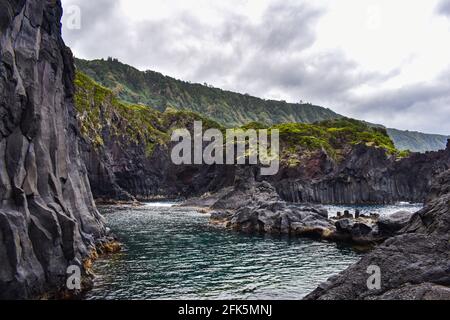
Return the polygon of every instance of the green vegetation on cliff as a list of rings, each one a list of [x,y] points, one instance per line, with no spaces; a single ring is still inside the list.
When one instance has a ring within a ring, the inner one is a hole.
[[[190,110],[205,116],[227,127],[237,127],[253,121],[257,121],[269,125],[281,123],[294,122],[312,123],[318,121],[337,118],[341,116],[328,109],[310,104],[293,104],[280,101],[265,100],[247,95],[226,91],[205,85],[188,83],[151,71],[142,72],[130,66],[121,63],[114,59],[89,61],[76,59],[77,68],[99,83],[113,90],[122,100],[134,103],[149,105],[160,111],[164,111],[168,107],[184,110]]]
[[[381,148],[387,151],[388,154],[403,157],[407,156],[409,152],[401,152],[395,148],[395,145],[388,135],[385,129],[372,127],[363,122],[357,120],[346,118],[339,118],[341,119],[329,120],[312,124],[292,123],[275,125],[269,129],[278,129],[280,132],[280,138],[284,151],[292,154],[297,153],[302,149],[312,151],[323,149],[331,156],[335,158],[347,149],[358,144],[365,144],[372,147]],[[254,128],[258,124],[252,124]]]
[[[156,145],[167,145],[170,140],[171,130],[179,128],[192,128],[194,121],[202,121],[204,129],[217,128],[224,131],[224,127],[214,121],[201,116],[194,112],[185,110],[178,110],[169,106],[163,113],[148,106],[127,103],[119,100],[112,90],[102,86],[81,72],[77,72],[75,81],[76,89],[75,102],[82,135],[87,139],[97,148],[104,146],[105,135],[120,143],[124,143],[136,145],[145,145],[146,154],[150,156]],[[284,157],[308,151],[324,150],[332,157],[336,158],[346,150],[357,144],[363,143],[370,146],[385,149],[388,154],[394,154],[398,156],[406,156],[398,151],[384,129],[372,126],[356,120],[345,118],[340,119],[328,120],[312,124],[296,123],[277,124],[270,127],[258,122],[252,122],[240,127],[244,129],[276,129],[280,131],[281,146]]]
[[[225,127],[235,127],[244,125],[251,122],[267,126],[285,123],[312,123],[320,121],[343,118],[342,116],[326,108],[303,103],[293,104],[280,101],[264,100],[247,95],[230,92],[204,85],[191,83],[174,79],[152,71],[143,72],[120,62],[116,59],[98,60],[91,61],[76,59],[77,68],[102,85],[109,88],[122,100],[133,104],[148,105],[159,111],[164,111],[168,108],[174,108],[180,110],[188,110],[200,114],[221,124]],[[420,152],[445,149],[448,137],[439,135],[433,135],[415,132],[387,129],[388,134],[392,138],[397,149]]]
[[[119,142],[126,141],[137,145],[145,141],[147,153],[151,153],[156,143],[164,144],[168,137],[166,133],[162,130],[163,125],[159,113],[151,108],[139,105],[128,104],[119,100],[112,91],[100,85],[81,72],[77,72],[75,82],[76,88],[75,103],[82,135],[90,140],[94,147],[98,148],[104,145],[104,129],[107,127],[111,135]]]
[[[222,129],[221,125],[190,111],[167,108],[165,112],[161,112],[150,107],[137,104],[130,104],[119,99],[113,91],[99,84],[83,73],[78,71],[75,80],[76,91],[75,98],[75,105],[82,135],[96,148],[103,147],[105,134],[111,137],[117,142],[138,145],[144,144],[147,155],[151,155],[156,145],[166,145],[170,142],[171,129],[190,127],[196,121],[202,121],[204,129],[213,128]]]

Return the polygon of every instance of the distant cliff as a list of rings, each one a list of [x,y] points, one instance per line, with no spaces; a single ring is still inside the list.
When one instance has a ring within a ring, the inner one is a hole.
[[[359,144],[347,152],[342,161],[338,162],[332,160],[325,154],[302,161],[300,165],[294,168],[284,167],[272,182],[276,187],[282,197],[286,200],[297,202],[352,204],[364,203],[368,204],[393,203],[401,201],[421,203],[425,201],[426,197],[430,191],[434,177],[450,168],[450,142],[445,150],[434,152],[427,152],[426,154],[414,153],[405,158],[398,159],[387,154],[385,150]]]
[[[65,285],[68,265],[83,266],[83,262],[90,255],[98,238],[105,235],[105,228],[93,200],[85,167],[81,159],[78,146],[79,137],[73,101],[74,89],[74,68],[72,54],[61,39],[60,20],[62,13],[60,1],[29,0],[0,0],[0,218],[0,299],[34,298],[46,292],[60,289]]]
[[[83,136],[82,149],[94,196],[99,199],[110,200],[148,199],[156,197],[192,197],[208,192],[215,192],[226,186],[232,186],[239,177],[234,166],[185,166],[174,166],[170,158],[171,143],[170,136],[172,129],[183,127],[192,128],[194,120],[203,120],[205,130],[210,127],[224,129],[220,124],[189,111],[180,111],[169,108],[164,113],[147,106],[131,104],[121,101],[114,92],[100,85],[79,71],[76,78],[76,105],[79,123]],[[370,126],[357,120],[341,118],[314,124],[291,123],[275,125],[269,128],[280,130],[281,156],[281,165],[279,173],[272,177],[256,177],[271,182],[285,200],[296,202],[344,203],[390,203],[398,201],[423,202],[429,189],[432,176],[449,168],[450,156],[448,151],[409,155],[398,151],[384,129]],[[242,127],[256,129],[268,127],[254,122]]]
[[[444,150],[446,146],[447,140],[450,139],[450,136],[436,135],[430,134],[426,134],[419,132],[409,131],[405,131],[394,129],[387,129],[388,134],[390,135],[395,144],[398,149],[403,150],[408,150],[416,152],[422,152],[431,151]]]
[[[162,112],[168,107],[196,112],[221,124],[226,127],[234,127],[244,125],[250,122],[259,122],[268,126],[284,123],[311,123],[343,117],[329,109],[305,103],[292,104],[281,101],[267,100],[223,90],[200,84],[193,84],[172,78],[153,71],[140,71],[115,59],[89,61],[80,59],[76,59],[77,68],[102,85],[111,89],[117,94],[119,98],[130,103],[148,105]],[[392,129],[387,130],[399,150],[409,150],[415,152],[435,151],[445,149],[447,137],[436,135]]]

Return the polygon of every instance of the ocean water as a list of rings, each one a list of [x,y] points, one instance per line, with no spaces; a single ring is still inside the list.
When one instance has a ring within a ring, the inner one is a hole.
[[[329,277],[340,272],[360,259],[361,255],[348,246],[306,239],[283,237],[242,235],[213,226],[208,223],[209,216],[190,209],[173,207],[168,203],[154,203],[135,208],[129,207],[105,207],[99,208],[107,219],[108,225],[124,244],[123,252],[98,260],[94,267],[96,275],[94,288],[86,294],[85,299],[239,299],[301,299]],[[400,204],[394,208],[390,206],[365,208],[371,212],[375,210],[394,212],[406,208]],[[329,207],[333,210],[342,211],[344,207]]]

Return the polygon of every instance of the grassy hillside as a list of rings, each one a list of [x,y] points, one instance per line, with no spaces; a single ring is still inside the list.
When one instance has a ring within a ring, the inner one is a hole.
[[[165,146],[169,143],[172,130],[176,128],[191,127],[194,121],[202,120],[204,129],[212,128],[225,129],[221,124],[190,111],[167,108],[163,113],[151,107],[124,102],[111,90],[102,86],[78,70],[76,74],[75,84],[76,88],[75,103],[82,135],[97,149],[105,147],[104,139],[106,129],[108,138],[127,145],[144,146],[146,154],[150,156],[157,144]],[[341,118],[312,124],[296,123],[289,123],[270,126],[255,122],[239,127],[246,129],[278,129],[280,133],[282,159],[295,159],[297,155],[306,155],[316,151],[324,150],[332,157],[337,159],[354,145],[362,143],[387,150],[388,154],[394,154],[401,157],[406,155],[398,151],[384,129],[369,126],[365,123],[353,119]]]
[[[172,129],[185,127],[191,125],[195,121],[202,121],[205,129],[223,127],[219,124],[193,112],[184,110],[177,110],[168,108],[164,113],[147,106],[127,103],[119,99],[115,93],[99,84],[81,72],[77,72],[75,80],[76,93],[75,98],[75,105],[82,135],[96,148],[104,147],[104,140],[105,130],[108,130],[108,135],[118,142],[135,145],[145,145],[146,152],[149,156],[157,145],[167,145],[170,141],[170,136]]]
[[[142,72],[130,66],[121,63],[114,59],[89,61],[76,59],[77,68],[101,84],[113,90],[120,99],[131,103],[149,105],[160,111],[164,110],[169,107],[194,111],[214,120],[228,127],[239,126],[249,122],[255,121],[270,125],[289,122],[300,122],[307,123],[338,118],[339,115],[328,109],[308,104],[292,104],[280,101],[269,101],[246,95],[231,92],[199,84],[193,84],[168,77],[156,72],[150,71]]]
[[[150,71],[143,72],[114,59],[89,61],[76,58],[76,65],[79,71],[83,72],[100,84],[110,89],[120,99],[135,106],[142,105],[148,105],[163,113],[167,109],[172,109],[191,111],[202,115],[219,123],[225,127],[237,127],[251,122],[260,123],[265,126],[269,126],[286,123],[312,123],[327,120],[338,119],[343,117],[329,109],[308,104],[292,104],[281,101],[266,100],[246,95],[231,92],[199,84],[193,84],[168,77],[156,72]],[[393,129],[387,129],[387,133],[392,138],[397,149],[418,152],[430,151],[445,149],[448,137]]]

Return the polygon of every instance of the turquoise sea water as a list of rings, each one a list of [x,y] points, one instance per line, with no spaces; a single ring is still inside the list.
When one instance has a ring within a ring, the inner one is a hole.
[[[106,218],[109,226],[125,245],[122,253],[98,260],[95,265],[96,276],[94,289],[86,295],[85,299],[300,299],[313,290],[322,282],[357,261],[362,256],[348,247],[332,243],[286,237],[250,236],[230,232],[208,224],[208,216],[189,209],[172,207],[168,204],[149,204],[139,208],[123,207],[104,207],[100,209]],[[340,210],[337,206],[331,210]]]

